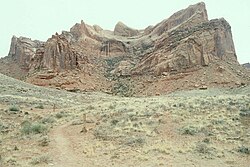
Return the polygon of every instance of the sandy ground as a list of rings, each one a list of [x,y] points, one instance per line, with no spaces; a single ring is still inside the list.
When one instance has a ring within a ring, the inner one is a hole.
[[[27,167],[32,166],[78,167],[135,166],[168,166],[176,167],[191,166],[210,167],[214,166],[237,167],[248,167],[250,158],[250,115],[250,87],[243,87],[235,89],[216,89],[185,91],[154,97],[135,97],[127,98],[97,93],[73,93],[38,87],[0,76],[0,157],[0,166],[6,167],[13,166]]]

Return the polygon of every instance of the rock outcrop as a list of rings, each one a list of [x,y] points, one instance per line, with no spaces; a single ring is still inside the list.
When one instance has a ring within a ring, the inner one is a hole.
[[[114,31],[114,35],[120,36],[129,37],[135,36],[139,34],[139,31],[131,28],[127,26],[123,23],[122,22],[118,22],[115,27]]]
[[[84,60],[84,56],[76,50],[74,48],[63,35],[57,35],[57,34],[52,36],[45,44],[44,49],[44,54],[43,54],[41,64],[43,68],[46,68],[54,71],[71,70],[78,68],[79,68],[79,63]]]
[[[89,29],[86,24],[85,24],[82,20],[80,24],[78,23],[73,26],[70,30],[70,33],[75,37],[77,38],[75,39],[78,39],[85,36],[90,37],[92,36],[89,30]]]
[[[23,68],[25,68],[29,69],[31,60],[34,59],[35,56],[38,49],[44,45],[44,42],[43,42],[36,40],[34,41],[29,38],[23,37],[18,38],[15,36],[13,36],[11,40],[11,44],[8,56],[10,57],[14,60]]]
[[[237,60],[234,45],[232,38],[231,28],[229,24],[223,19],[216,19],[210,21],[201,23],[194,26],[183,29],[178,28],[168,32],[164,34],[166,36],[161,39],[156,43],[154,51],[150,54],[144,57],[134,70],[136,74],[137,73],[153,72],[156,75],[160,75],[164,72],[177,71],[184,69],[190,68],[197,65],[206,66],[214,60],[217,59],[232,62],[236,62]]]
[[[208,21],[208,17],[205,5],[206,4],[202,2],[194,5],[191,5],[187,8],[179,11],[174,14],[168,18],[169,19],[164,20],[155,26],[151,31],[151,35],[156,35],[158,36],[167,31],[174,29],[178,27],[186,28],[192,26],[194,26],[203,22],[204,22]]]
[[[232,36],[231,28],[228,22],[224,18],[209,20],[204,2],[200,2],[176,13],[154,26],[150,26],[143,30],[138,30],[131,28],[119,21],[116,25],[114,31],[104,30],[98,25],[90,26],[82,21],[76,24],[68,31],[63,31],[60,35],[56,33],[45,42],[36,41],[23,37],[18,38],[14,36],[12,39],[9,55],[0,62],[1,72],[9,71],[7,75],[18,76],[12,74],[20,70],[11,70],[10,63],[15,62],[15,66],[21,67],[26,75],[21,75],[27,77],[26,81],[42,86],[51,86],[60,89],[80,89],[86,91],[100,91],[117,93],[121,90],[125,90],[130,93],[123,92],[122,94],[145,94],[147,95],[162,92],[167,92],[179,89],[202,88],[209,88],[209,85],[225,85],[236,86],[240,83],[248,83],[248,76],[249,72],[238,63]]]
[[[74,48],[63,34],[59,36],[56,32],[56,35],[53,35],[52,38],[48,39],[47,42],[35,41],[30,40],[32,39],[22,37],[18,38],[13,36],[9,53],[9,57],[12,57],[21,67],[32,71],[33,70],[42,69],[53,70],[58,72],[64,70],[70,70],[75,69],[79,67],[79,62],[87,61],[86,57],[85,57],[80,53],[76,50]]]

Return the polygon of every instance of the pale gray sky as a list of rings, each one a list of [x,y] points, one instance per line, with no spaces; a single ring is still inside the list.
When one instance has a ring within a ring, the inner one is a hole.
[[[132,0],[125,0],[123,1],[115,0],[35,0],[6,0],[1,2],[0,11],[0,18],[1,22],[0,31],[0,57],[7,56],[12,35],[29,37],[30,38],[45,41],[53,34],[56,32],[60,32],[63,30],[69,30],[74,24],[83,20],[88,24],[92,25],[95,24],[99,25],[103,28],[112,30],[117,22],[120,21],[131,27],[139,29],[145,28],[149,25],[154,25],[167,18],[175,12],[179,10],[187,7],[192,4],[200,2],[199,0]],[[206,3],[209,19],[224,17],[232,26],[233,37],[239,62],[242,63],[250,62],[250,23],[249,19],[250,15],[250,0],[203,0]]]

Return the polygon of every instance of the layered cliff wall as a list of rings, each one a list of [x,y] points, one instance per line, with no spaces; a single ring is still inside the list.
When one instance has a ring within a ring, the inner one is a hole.
[[[207,22],[203,22],[194,26],[185,28],[178,28],[174,30],[167,32],[163,38],[157,41],[153,52],[145,56],[138,65],[134,69],[135,73],[139,73],[152,72],[157,75],[161,75],[163,72],[178,71],[178,70],[190,68],[197,65],[206,66],[215,60],[221,60],[231,62],[237,62],[237,58],[233,41],[232,37],[231,28],[227,21],[224,18],[220,19],[211,20]]]
[[[27,81],[44,86],[53,86],[63,88],[71,87],[92,90],[112,91],[116,92],[122,88],[135,87],[135,92],[156,91],[165,91],[187,87],[193,87],[198,84],[217,85],[233,84],[242,82],[246,82],[247,77],[238,62],[233,40],[230,24],[224,18],[208,20],[208,16],[205,4],[202,2],[190,6],[173,14],[173,15],[154,26],[150,26],[143,30],[137,30],[129,27],[121,22],[117,23],[113,31],[105,30],[96,25],[91,26],[83,22],[77,23],[68,31],[64,31],[60,34],[57,33],[50,38],[45,42],[38,41],[23,37],[18,37],[13,36],[8,56],[0,61],[1,66],[0,71],[5,74],[15,76],[19,75],[12,75],[17,71],[22,71]],[[181,84],[176,88],[172,85],[172,81],[177,81]],[[214,75],[208,77],[205,71],[212,71]],[[187,86],[183,86],[184,81],[190,82]],[[161,88],[162,84],[165,84],[169,87]],[[166,77],[168,79],[164,83],[162,78]],[[14,64],[15,70],[8,64]],[[189,74],[193,78],[188,78]],[[205,78],[200,80],[205,74]]]

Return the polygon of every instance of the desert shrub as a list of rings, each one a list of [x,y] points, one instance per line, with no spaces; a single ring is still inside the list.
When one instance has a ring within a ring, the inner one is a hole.
[[[127,145],[133,147],[139,146],[143,146],[146,142],[145,138],[141,137],[128,137],[130,138],[126,138],[124,144],[125,145]]]
[[[239,147],[237,151],[244,154],[250,154],[250,148],[245,146],[240,146],[242,147]]]
[[[119,121],[120,120],[114,119],[112,120],[111,121],[111,125],[115,126]]]
[[[194,135],[198,133],[199,133],[200,130],[196,127],[192,126],[184,126],[186,127],[182,127],[180,130],[181,134],[186,135]]]
[[[33,165],[36,165],[44,163],[48,164],[50,161],[50,157],[47,155],[40,155],[42,156],[35,157],[32,159],[30,163]]]
[[[62,118],[63,117],[67,116],[67,114],[66,113],[62,111],[63,112],[56,113],[55,117],[58,119]]]
[[[250,117],[250,110],[241,110],[241,111],[239,115],[243,117]]]
[[[179,107],[184,108],[185,108],[186,105],[183,103],[179,103]]]
[[[118,113],[126,113],[133,112],[135,110],[133,108],[123,107],[118,109]]]
[[[210,153],[211,150],[210,149],[206,143],[200,142],[202,143],[198,143],[196,146],[196,149],[195,150],[199,153],[206,154]]]
[[[211,120],[211,123],[214,125],[218,125],[226,123],[224,122],[226,121],[222,119],[224,118],[219,118],[221,119],[217,119]]]
[[[39,146],[40,146],[44,147],[49,145],[50,140],[49,140],[48,136],[43,136],[39,141]]]
[[[43,118],[42,117],[41,123],[45,124],[48,123],[54,123],[55,121],[54,117],[52,116],[48,116]]]
[[[9,126],[9,124],[5,123],[0,121],[0,134],[3,133],[8,132]],[[0,144],[1,144],[1,143],[0,142]]]
[[[175,105],[174,103],[172,107],[177,107],[176,103]]]
[[[210,139],[209,138],[205,138],[205,140],[204,138],[202,142],[207,143],[207,144],[210,143]]]
[[[203,140],[202,142],[200,142],[196,143],[194,150],[200,155],[204,157],[205,158],[209,158],[209,159],[213,158],[216,154],[216,152],[217,152],[215,148],[210,146],[209,144],[204,142]]]
[[[159,107],[162,111],[166,111],[167,110],[167,106],[163,104],[159,105]]]
[[[39,123],[31,123],[28,121],[26,121],[22,123],[22,125],[21,132],[26,135],[31,134],[37,134],[42,133],[47,131],[47,128],[43,125]]]
[[[110,104],[108,108],[112,110],[116,108],[116,105],[111,104],[111,106]]]
[[[104,125],[103,125],[96,127],[93,133],[96,139],[100,139],[106,141],[111,140],[115,140],[123,137],[125,136],[121,133],[114,130],[114,127],[110,126],[108,125],[110,124],[106,124]]]
[[[41,104],[38,105],[34,108],[43,109],[44,109],[44,106]]]
[[[90,110],[94,110],[96,108],[94,106],[90,105],[85,109]]]
[[[3,123],[3,122],[0,121],[0,131],[4,129],[5,129],[5,127]]]
[[[127,77],[123,79],[118,79],[116,83],[114,85],[111,91],[112,91],[112,93],[120,96],[129,97],[133,96],[134,93],[132,88],[130,84],[129,83],[130,79],[131,78]]]
[[[103,140],[109,140],[113,139],[113,138],[112,134],[109,133],[110,129],[108,129],[102,126],[100,126],[95,129],[93,135],[94,133],[95,138]]]
[[[20,111],[19,107],[15,106],[10,106],[9,109],[9,111],[17,112]]]
[[[6,161],[8,164],[8,165],[15,166],[17,165],[17,162],[15,158],[13,157],[9,157],[11,158],[7,158]]]
[[[63,117],[64,115],[62,113],[58,113],[54,116],[59,119]]]

